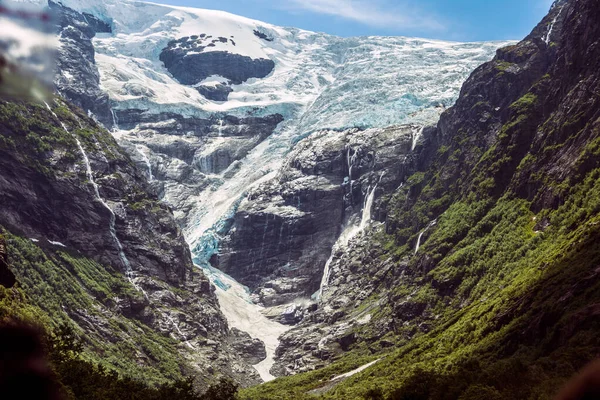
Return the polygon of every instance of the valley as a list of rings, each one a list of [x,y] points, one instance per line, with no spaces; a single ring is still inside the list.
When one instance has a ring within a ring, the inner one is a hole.
[[[224,12],[126,0],[50,0],[57,45],[56,96],[44,102],[1,100],[0,152],[0,250],[17,284],[0,291],[0,318],[35,321],[52,333],[68,325],[82,342],[82,359],[154,389],[187,379],[199,393],[228,392],[229,383],[241,386],[236,399],[409,399],[552,398],[567,378],[598,355],[598,299],[599,127],[599,6],[594,0],[559,0],[524,40],[465,43],[403,37],[342,37],[273,25]],[[66,387],[78,387],[63,370]]]

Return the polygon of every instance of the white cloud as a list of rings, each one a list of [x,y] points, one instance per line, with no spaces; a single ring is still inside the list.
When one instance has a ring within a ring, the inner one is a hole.
[[[382,28],[395,28],[412,29],[435,30],[443,30],[445,26],[432,15],[429,15],[416,8],[405,3],[400,6],[396,0],[393,5],[389,1],[381,0],[290,0],[288,7],[297,10],[302,10],[334,16],[358,22],[367,25]]]

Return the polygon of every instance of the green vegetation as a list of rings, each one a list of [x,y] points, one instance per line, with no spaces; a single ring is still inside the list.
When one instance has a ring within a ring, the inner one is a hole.
[[[201,396],[197,394],[193,380],[181,374],[186,369],[177,349],[177,341],[160,335],[139,321],[128,319],[116,313],[107,318],[120,300],[141,295],[119,273],[92,260],[60,250],[43,249],[29,240],[16,236],[5,230],[1,230],[1,235],[5,238],[10,264],[19,282],[17,287],[9,289],[0,286],[0,324],[17,322],[39,326],[47,332],[52,365],[60,381],[67,399],[133,399],[232,400],[237,388],[230,380],[223,379],[210,388]],[[140,358],[141,350],[151,358]],[[68,315],[79,315],[78,320],[74,320]],[[107,334],[115,340],[105,340]],[[82,325],[86,327],[85,332],[81,329]]]
[[[131,162],[109,133],[100,128],[80,110],[74,108],[70,108],[60,100],[55,100],[53,104],[59,104],[52,109],[58,118],[54,117],[45,105],[32,102],[12,102],[0,101],[0,120],[2,124],[0,131],[0,151],[10,152],[18,161],[48,176],[52,176],[58,172],[64,173],[69,170],[65,166],[82,161],[75,140],[76,136],[88,152],[101,152],[109,161],[124,160]]]
[[[495,68],[497,73],[496,76],[497,78],[502,77],[509,68],[515,66],[515,64],[509,62],[503,61],[498,61],[500,62],[496,62]]]
[[[183,378],[181,371],[185,368],[177,350],[177,341],[160,335],[141,322],[110,311],[118,307],[118,302],[134,300],[142,301],[141,294],[118,272],[107,266],[103,266],[92,260],[60,250],[48,249],[44,250],[28,239],[21,238],[4,231],[10,263],[23,291],[27,294],[32,304],[36,304],[46,317],[47,323],[42,324],[52,330],[61,324],[71,323],[70,315],[79,315],[79,325],[88,326],[83,344],[85,349],[84,358],[117,370],[130,377],[143,380],[151,384],[163,383],[170,380]],[[143,360],[136,359],[141,350],[152,356]],[[0,310],[0,315],[11,314],[10,309]],[[104,340],[107,334],[113,337],[113,341]],[[93,327],[100,321],[106,325]],[[114,315],[107,319],[108,314]]]
[[[428,311],[410,325],[431,324],[436,327],[429,332],[419,332],[405,338],[397,350],[364,373],[347,380],[323,396],[332,399],[418,399],[551,398],[566,379],[595,355],[600,347],[600,321],[584,317],[594,312],[587,305],[600,302],[600,282],[588,267],[600,264],[600,168],[588,173],[584,181],[572,188],[568,201],[558,209],[532,213],[528,201],[503,197],[491,209],[485,202],[456,202],[441,216],[437,227],[422,248],[423,256],[437,260],[436,267],[424,275],[419,273],[418,258],[406,276],[417,277],[394,288],[399,295],[420,289],[410,302],[427,304]],[[312,398],[305,392],[322,385],[334,371],[347,371],[356,366],[343,361],[319,371],[281,379],[240,393],[242,399],[299,399]],[[543,219],[549,220],[548,229],[538,232],[535,224]]]
[[[150,386],[144,382],[125,377],[121,377],[115,372],[107,369],[100,365],[85,361],[81,356],[82,347],[72,329],[67,325],[61,325],[49,339],[50,359],[60,382],[64,396],[68,399],[91,399],[104,400],[108,399],[157,400],[233,400],[238,387],[228,379],[223,379],[218,383],[210,387],[205,394],[200,395],[195,391],[192,378],[181,379],[155,386]]]
[[[532,93],[527,93],[514,103],[510,105],[510,108],[520,114],[525,113],[534,106],[538,99],[536,95]]]
[[[336,363],[321,369],[310,372],[277,379],[278,380],[240,391],[238,398],[239,400],[256,399],[267,400],[290,399],[315,399],[314,395],[307,392],[326,386],[332,377],[345,373],[376,359],[375,357],[360,357],[350,354],[342,360]]]

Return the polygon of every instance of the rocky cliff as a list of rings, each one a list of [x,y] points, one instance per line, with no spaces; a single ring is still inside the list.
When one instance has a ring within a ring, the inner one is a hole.
[[[62,322],[74,325],[84,339],[88,356],[131,376],[154,384],[193,373],[200,387],[222,374],[247,384],[259,381],[256,373],[249,365],[261,357],[260,344],[240,348],[240,343],[247,339],[237,333],[230,333],[209,281],[193,267],[189,250],[169,208],[158,201],[143,174],[109,134],[79,109],[58,100],[49,105],[6,102],[0,103],[1,133],[0,189],[3,194],[0,221],[2,228],[2,265],[9,267],[24,291],[50,321],[49,327]],[[12,312],[3,308],[3,314]]]
[[[384,220],[385,214],[377,215],[380,208],[373,205],[374,198],[397,187],[409,173],[413,162],[412,147],[421,129],[415,126],[401,126],[380,129],[317,132],[298,144],[287,158],[277,177],[251,191],[233,216],[229,233],[223,241],[213,264],[253,290],[261,303],[270,306],[288,303],[301,298],[308,299],[319,291],[325,265],[330,257],[335,242],[343,234],[348,239],[371,221],[371,211],[376,219]]]

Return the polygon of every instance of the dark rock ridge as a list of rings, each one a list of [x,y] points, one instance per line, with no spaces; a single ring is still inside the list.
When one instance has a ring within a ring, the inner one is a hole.
[[[231,330],[230,340],[231,348],[245,360],[250,364],[253,365],[257,364],[265,359],[267,355],[266,354],[265,344],[259,340],[251,338],[249,334],[233,327]]]
[[[600,15],[600,2],[586,0],[556,1],[548,15],[521,43],[498,50],[495,59],[475,70],[464,85],[457,103],[443,114],[435,129],[426,129],[411,168],[417,171],[389,199],[384,209],[385,225],[366,231],[343,252],[334,254],[329,285],[320,303],[305,309],[303,322],[282,336],[273,373],[291,374],[320,367],[349,349],[367,347],[370,353],[384,352],[387,347],[409,344],[429,333],[432,345],[465,322],[460,315],[471,318],[470,310],[502,296],[504,303],[487,306],[477,321],[493,320],[474,341],[463,336],[445,336],[449,343],[476,345],[482,340],[492,340],[502,362],[535,347],[544,361],[568,349],[578,332],[594,326],[588,308],[600,300],[585,295],[597,285],[589,278],[597,276],[599,232],[595,227],[598,209],[582,211],[567,225],[552,226],[550,215],[558,214],[591,181],[597,185],[600,160],[597,153],[600,121],[600,26],[595,22]],[[507,215],[500,206],[507,201],[525,208],[526,220],[512,226],[521,230],[530,221],[533,235],[522,239],[527,245],[508,253],[520,254],[510,261],[498,262],[492,256],[515,244],[499,241],[492,233]],[[565,254],[538,264],[538,260],[517,264],[531,254],[544,254],[545,249],[536,247],[536,240],[553,242],[560,231],[576,236],[584,227],[590,227]],[[506,290],[523,268],[553,272],[517,291]],[[413,362],[420,353],[429,365],[434,350],[414,347],[404,353]],[[469,254],[469,249],[486,241],[488,253]],[[598,348],[597,341],[585,350],[592,358]],[[522,269],[496,271],[516,264]],[[405,362],[395,357],[390,363]],[[417,241],[422,247],[415,254]],[[481,266],[480,258],[489,262]],[[383,366],[378,373],[386,375]]]
[[[40,287],[63,294],[65,307],[60,309],[91,338],[106,346],[123,341],[134,347],[142,367],[157,368],[156,360],[163,357],[160,349],[146,347],[150,332],[176,341],[182,368],[198,377],[199,384],[215,380],[214,371],[230,376],[242,384],[259,383],[258,374],[229,345],[238,339],[230,339],[228,327],[209,280],[193,266],[189,249],[168,207],[160,202],[145,177],[107,131],[101,128],[81,110],[57,100],[51,113],[44,105],[0,102],[0,191],[3,195],[0,210],[0,230],[19,237],[19,241],[13,238],[13,254],[8,253],[11,268],[19,281],[23,280],[25,290],[42,309],[52,312],[41,293]],[[96,262],[101,271],[87,276],[75,286],[69,286],[74,268],[90,268]],[[117,283],[107,289],[107,275]],[[136,324],[143,324],[146,333],[140,334]],[[31,249],[26,252],[14,250],[26,245]],[[64,265],[64,269],[51,270],[51,265]],[[86,285],[94,289],[79,295]],[[39,269],[39,275],[31,273],[32,268]],[[154,369],[155,378],[159,380],[158,369]],[[259,347],[255,342],[247,347]],[[254,354],[260,354],[260,349],[254,349]],[[44,276],[54,277],[46,282]]]
[[[256,59],[226,51],[205,51],[206,48],[214,47],[217,42],[228,44],[228,40],[224,38],[213,39],[211,36],[201,35],[195,38],[187,37],[169,42],[167,47],[160,53],[160,59],[172,75],[181,83],[187,85],[195,85],[207,78],[214,75],[220,76],[229,80],[230,84],[240,84],[251,78],[263,78],[270,74],[275,66],[273,60],[260,58]],[[232,38],[230,46],[235,46]],[[222,89],[221,94],[226,93],[226,89]],[[201,89],[200,93],[204,95]]]
[[[255,36],[266,41],[268,41],[270,42],[274,40],[265,33],[258,30],[254,30],[253,32]]]
[[[100,76],[95,63],[95,52],[92,42],[93,37],[98,33],[108,33],[112,31],[112,27],[107,23],[90,14],[77,12],[54,1],[49,1],[49,6],[57,19],[57,31],[61,45],[59,49],[59,55],[57,59],[57,73],[55,83],[57,90],[66,98],[79,107],[94,114],[96,118],[106,126],[113,126],[110,112],[109,96],[99,88]]]
[[[231,87],[224,84],[218,84],[213,86],[205,85],[197,86],[196,88],[201,95],[210,100],[216,101],[223,102],[227,101],[229,94],[234,91]]]
[[[288,157],[277,178],[250,192],[234,216],[229,234],[221,243],[218,255],[213,258],[214,265],[249,287],[258,295],[259,301],[268,306],[286,303],[298,298],[308,298],[319,289],[324,266],[331,254],[331,249],[345,227],[359,226],[367,198],[372,191],[376,200],[371,213],[375,219],[384,220],[381,195],[394,189],[410,171],[412,139],[420,129],[414,125],[361,131],[356,129],[342,132],[327,131],[316,133],[299,143]]]
[[[158,114],[149,113],[141,109],[116,109],[115,113],[120,128],[128,130],[135,129],[150,129],[160,134],[201,137],[219,134],[223,137],[260,136],[264,137],[269,136],[278,124],[283,121],[283,116],[276,114],[259,117],[250,116],[246,117],[238,117],[231,115],[225,115],[214,114],[205,118],[183,116],[177,113],[165,112]],[[222,132],[215,132],[215,128],[222,122]]]

